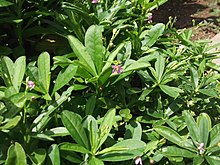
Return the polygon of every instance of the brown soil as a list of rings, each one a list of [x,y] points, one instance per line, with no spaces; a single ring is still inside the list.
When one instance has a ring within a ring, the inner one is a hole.
[[[157,22],[162,22],[167,23],[169,19],[170,15],[172,18],[176,18],[176,22],[174,23],[174,27],[178,29],[189,28],[193,29],[193,34],[194,34],[192,38],[193,40],[204,39],[209,39],[216,35],[216,34],[220,32],[220,0],[169,0],[167,3],[162,6],[160,6],[158,10],[154,11],[153,16],[154,14],[154,21]]]

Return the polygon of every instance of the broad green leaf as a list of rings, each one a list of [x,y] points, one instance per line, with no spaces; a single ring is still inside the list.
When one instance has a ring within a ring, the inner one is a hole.
[[[149,61],[145,58],[143,57],[139,59],[140,60],[135,61],[126,67],[124,71],[123,72],[133,71],[138,70],[149,67],[150,65]]]
[[[160,84],[159,86],[162,91],[168,95],[174,98],[176,98],[180,95],[178,94],[183,92],[180,88],[168,86],[169,85],[164,85]]]
[[[177,132],[173,130],[168,127],[164,126],[157,126],[153,128],[155,129],[154,130],[163,137],[170,141],[179,146],[182,146],[183,140],[183,139]]]
[[[219,97],[219,93],[214,89],[210,88],[212,89],[199,89],[199,92],[203,94],[211,97],[215,97],[218,98]]]
[[[153,141],[155,140],[150,140],[152,141],[149,141],[146,145],[144,152],[145,153],[149,152],[147,151],[152,151],[156,149],[157,149],[159,141],[160,140]]]
[[[125,139],[130,139],[128,138],[134,139],[141,140],[142,134],[142,128],[140,123],[136,121],[132,121],[127,125],[125,126],[126,130],[125,133],[124,137],[125,135]]]
[[[60,89],[65,85],[73,78],[76,73],[78,66],[77,66],[73,64],[68,64],[70,65],[66,68],[60,71],[56,80],[54,88],[52,94],[53,94],[58,90]]]
[[[220,135],[219,137],[220,133],[220,124],[215,125],[211,130],[210,133],[210,145],[209,146],[211,147],[217,145],[220,141]]]
[[[114,17],[123,6],[126,6],[124,5],[125,1],[119,1],[115,4],[117,5],[112,5],[111,8],[105,11],[103,11],[100,13],[98,18],[102,25],[103,24],[106,22],[111,22]]]
[[[60,151],[64,151],[77,152],[85,154],[87,154],[91,152],[79,144],[70,143],[66,142],[62,143],[59,145],[59,147]]]
[[[111,151],[107,153],[103,154],[97,157],[100,159],[104,161],[113,161],[111,162],[119,161],[123,161],[136,158],[138,156],[142,155],[145,149],[146,145],[143,141],[132,139],[126,139],[128,140],[124,140],[120,142],[119,142],[112,146],[112,148],[115,147],[119,147],[124,148],[123,150],[119,151]]]
[[[0,3],[0,7],[5,7],[13,5],[14,4],[9,1],[5,0],[1,0]]]
[[[197,90],[199,82],[198,71],[192,67],[190,68],[191,78],[192,84],[195,90]]]
[[[14,117],[17,113],[19,113],[24,106],[26,102],[26,95],[25,97],[24,93],[18,93],[16,94],[15,94],[9,97],[10,98],[5,98],[3,99],[7,108],[7,110],[5,114],[4,113],[5,117],[10,118]]]
[[[1,126],[0,125],[0,130],[8,130],[14,128],[19,122],[21,118],[21,116],[15,116],[14,118],[10,119],[9,120],[5,125]]]
[[[170,156],[173,157],[181,157],[194,158],[196,155],[196,153],[194,153],[185,149],[179,148],[175,146],[168,146],[163,148],[162,147],[162,152],[165,156],[170,157]]]
[[[203,164],[201,163],[205,160],[204,159],[202,156],[198,155],[194,157],[193,161],[193,165],[198,165]]]
[[[82,119],[78,114],[66,110],[61,113],[61,118],[64,125],[70,133],[72,137],[78,144],[87,149],[89,148],[88,140],[84,129],[82,123]]]
[[[26,66],[26,58],[27,57],[23,56],[21,57],[20,57],[15,61],[14,66],[14,70],[13,79],[12,81],[13,85],[17,91],[18,92],[19,92],[21,84],[22,83],[25,72]]]
[[[197,124],[193,118],[190,112],[189,112],[185,110],[184,112],[183,110],[183,114],[187,127],[187,128],[189,131],[190,136],[193,140],[195,142],[200,143],[204,143],[201,138],[201,137],[198,125]]]
[[[210,165],[218,165],[220,161],[220,157],[218,156],[205,156],[205,158],[209,164]]]
[[[13,144],[9,147],[6,160],[5,163],[5,165],[27,165],[26,157],[25,152],[21,145],[19,143],[15,142],[15,144]]]
[[[101,123],[98,131],[99,135],[99,140],[97,148],[98,150],[105,141],[109,135],[109,133],[111,129],[114,122],[116,111],[116,109],[110,109],[105,115],[103,118],[102,123]]]
[[[79,164],[84,161],[82,159],[78,154],[78,153],[73,152],[61,151],[60,154],[62,158],[67,160],[72,163],[77,164]]]
[[[70,135],[68,131],[65,127],[57,127],[55,128],[54,128],[47,130],[44,132],[43,131],[44,134],[49,136],[52,137],[56,137],[61,136],[61,137],[65,136]]]
[[[165,27],[165,25],[161,23],[157,23],[159,24],[154,25],[150,30],[142,32],[142,35],[141,33],[140,38],[144,38],[142,42],[142,49],[145,49],[145,47],[150,47],[154,45],[157,41],[159,37],[163,34]]]
[[[88,52],[92,59],[95,65],[96,69],[96,70],[98,74],[99,75],[103,66],[103,62],[105,54],[104,55],[105,51],[103,46],[102,35],[102,27],[97,25],[93,25],[89,27],[85,35],[85,47],[87,52]]]
[[[197,122],[200,132],[200,137],[202,141],[200,142],[203,142],[205,145],[206,146],[208,141],[209,135],[209,131],[211,130],[212,126],[210,117],[205,113],[201,113],[197,118]]]
[[[46,150],[44,149],[39,148],[37,149],[33,152],[32,152],[30,157],[33,163],[33,164],[42,165],[43,165],[46,158]]]
[[[157,60],[155,63],[155,66],[156,76],[158,79],[158,83],[160,83],[164,72],[165,66],[165,61],[163,56],[162,55],[158,55]]]
[[[131,111],[130,109],[126,108],[125,109],[121,109],[119,112],[120,116],[125,120],[123,121],[128,121],[132,118]]]
[[[59,149],[57,145],[58,144],[53,144],[49,147],[48,152],[49,163],[50,162],[49,164],[54,165],[60,165],[60,154]]]
[[[152,11],[152,10],[157,8],[167,2],[169,0],[153,0],[155,1],[150,2],[152,1],[148,2],[147,0],[148,3],[145,3],[145,8],[150,11]]]
[[[88,115],[92,115],[96,105],[96,95],[92,95],[87,101],[86,106],[85,114]]]
[[[50,56],[47,52],[43,52],[43,54],[42,52],[38,58],[38,70],[39,82],[41,86],[42,86],[44,90],[44,94],[48,93],[49,92],[50,80]]]
[[[10,57],[4,56],[1,61],[1,67],[2,77],[6,85],[6,86],[10,87],[8,86],[13,86],[13,80],[12,82],[13,78],[14,70],[14,65],[13,61],[9,58]]]
[[[42,133],[40,133],[32,132],[30,136],[32,137],[30,138],[33,138],[44,141],[54,141],[54,139],[46,134]]]
[[[72,88],[69,88],[66,92],[66,93],[64,92],[60,98],[50,105],[48,106],[46,112],[40,114],[33,122],[32,127],[33,127],[32,131],[35,132],[41,132],[47,124],[51,119],[57,108],[61,105],[67,100],[69,95],[71,94]]]
[[[83,124],[84,129],[85,128],[87,135],[87,137],[89,137],[91,149],[89,149],[93,152],[91,153],[95,153],[96,147],[97,149],[98,141],[98,125],[96,120],[93,116],[89,115],[88,116],[84,121]]]
[[[29,80],[33,81],[34,83],[35,81],[35,85],[34,90],[39,91],[37,92],[45,93],[45,91],[44,87],[40,84],[39,79],[38,68],[36,66],[35,67],[33,63],[29,63],[27,66],[26,73],[29,78]]]
[[[89,165],[104,165],[103,161],[97,158],[93,157],[89,160]]]
[[[102,69],[102,73],[100,74],[104,74],[107,69],[111,67],[112,63],[119,52],[125,45],[123,42],[122,44],[121,44],[114,50],[109,54],[105,64]]]
[[[72,49],[78,58],[82,65],[88,72],[94,76],[97,76],[97,74],[94,63],[91,57],[87,51],[86,50],[82,43],[76,38],[73,36],[69,35],[68,37],[69,43]]]

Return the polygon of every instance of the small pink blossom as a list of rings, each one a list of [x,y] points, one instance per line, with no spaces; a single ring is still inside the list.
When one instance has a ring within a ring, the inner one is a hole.
[[[153,17],[152,13],[149,13],[149,14],[146,20],[147,23],[152,23],[153,21],[153,19],[152,21]]]
[[[93,4],[97,4],[98,2],[98,0],[92,0],[91,4],[92,3]]]
[[[116,74],[120,74],[123,70],[123,67],[122,69],[121,65],[112,65],[113,70],[112,71],[113,74],[118,73]]]
[[[35,87],[35,83],[32,81],[28,81],[27,83],[29,88],[32,89]]]
[[[142,161],[141,157],[137,157],[136,159],[135,157],[135,165],[142,165]]]
[[[205,151],[206,150],[202,147],[204,147],[204,143],[201,143],[198,145],[198,149],[201,156]]]

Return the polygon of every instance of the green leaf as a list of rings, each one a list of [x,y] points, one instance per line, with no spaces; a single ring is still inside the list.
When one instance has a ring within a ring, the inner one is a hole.
[[[219,93],[214,89],[210,88],[211,89],[199,89],[199,92],[203,94],[211,97],[215,97],[218,98],[219,97]]]
[[[201,138],[201,137],[198,125],[197,124],[193,118],[190,112],[189,112],[185,110],[184,112],[183,110],[183,114],[187,127],[187,128],[189,131],[190,136],[193,140],[195,142],[200,143],[204,143]]]
[[[180,89],[176,87],[172,87],[167,85],[160,84],[159,86],[162,91],[168,95],[174,98],[176,98],[180,95],[178,94],[184,92]]]
[[[49,161],[51,165],[60,165],[60,154],[59,149],[57,145],[58,144],[53,144],[49,147],[48,151],[48,155]]]
[[[13,61],[9,58],[10,57],[4,56],[1,61],[1,67],[2,77],[7,87],[12,86],[13,86],[13,81],[12,83],[14,71],[14,65]]]
[[[155,63],[155,66],[156,76],[158,80],[158,83],[160,83],[164,72],[165,66],[165,61],[163,57],[164,56],[158,55],[157,60]]]
[[[96,105],[96,95],[92,95],[87,101],[86,106],[85,114],[88,115],[92,115]]]
[[[102,73],[100,74],[104,74],[106,71],[107,70],[111,67],[112,63],[119,52],[125,45],[123,42],[122,44],[121,44],[114,50],[109,54],[106,62],[103,68],[102,69]]]
[[[73,163],[75,164],[79,164],[84,161],[82,159],[78,154],[78,153],[73,152],[69,152],[63,151],[64,152],[59,152],[61,153],[61,157],[64,159],[68,160],[68,161]]]
[[[50,80],[50,56],[47,52],[43,52],[43,54],[42,52],[38,58],[38,70],[39,82],[41,86],[42,86],[44,90],[44,94],[47,94],[49,92]]]
[[[47,130],[44,132],[42,133],[44,134],[51,137],[56,137],[61,136],[61,137],[65,136],[70,135],[68,131],[65,127],[58,127],[54,128]]]
[[[104,165],[103,161],[97,158],[93,157],[89,160],[89,165]]]
[[[78,39],[73,36],[69,35],[68,37],[69,43],[71,47],[75,54],[78,58],[83,67],[91,74],[94,76],[97,76],[97,74],[94,63],[91,57],[88,52],[87,52],[85,47],[83,45]]]
[[[17,125],[19,122],[21,118],[21,116],[15,116],[15,117],[9,120],[5,125],[1,126],[0,125],[0,130],[8,130],[14,128],[16,125],[17,127]]]
[[[54,87],[52,94],[53,95],[56,91],[60,89],[65,85],[73,78],[76,73],[78,66],[74,65],[75,64],[70,64],[68,67],[60,71],[57,77]]]
[[[33,122],[32,127],[33,127],[32,131],[35,132],[41,132],[47,124],[51,119],[57,108],[61,105],[67,100],[69,95],[71,94],[72,88],[69,88],[66,92],[66,93],[64,92],[62,96],[57,100],[55,102],[48,106],[46,112],[41,113]]]
[[[102,27],[97,25],[93,25],[89,27],[85,35],[85,44],[86,50],[90,55],[95,65],[97,73],[100,74],[101,70],[103,66],[103,62],[105,54],[104,53],[105,51],[103,46],[102,35]]]
[[[200,135],[201,141],[202,142],[205,144],[205,148],[206,146],[208,141],[209,135],[209,131],[211,130],[212,126],[210,116],[209,118],[208,114],[204,113],[201,113],[197,118],[197,122],[200,132],[199,131]]]
[[[63,142],[65,143],[61,143],[59,146],[59,148],[62,152],[63,151],[78,152],[80,153],[87,154],[91,152],[79,144],[70,143],[66,142]]]
[[[86,130],[87,134],[87,137],[89,137],[91,149],[92,153],[95,153],[96,148],[98,144],[98,125],[96,120],[93,116],[89,115],[88,116],[85,120],[84,119],[83,126]]]
[[[5,163],[5,165],[27,165],[26,157],[25,152],[21,145],[19,143],[15,142],[15,144],[13,144],[9,147],[6,160]]]
[[[30,157],[33,163],[39,165],[43,165],[46,158],[46,150],[44,149],[39,148],[37,149],[33,152],[32,152]]]
[[[19,92],[21,84],[23,80],[25,72],[26,66],[26,58],[27,57],[24,56],[20,57],[15,61],[14,66],[14,72],[12,82],[14,87],[17,91],[18,92]]]
[[[145,47],[150,47],[154,45],[157,41],[159,37],[163,34],[165,27],[165,25],[161,23],[157,23],[159,24],[154,25],[151,29],[147,31],[143,31],[141,35],[140,34],[140,38],[144,38],[144,40],[142,42],[142,49],[145,49]]]
[[[124,71],[122,72],[126,72],[138,70],[149,67],[150,65],[149,60],[147,58],[143,57],[139,59],[140,60],[135,61],[126,67]]]
[[[205,160],[204,159],[202,156],[198,155],[196,155],[193,160],[193,165],[198,165],[203,164],[201,163]]]
[[[165,156],[170,157],[182,157],[193,158],[197,155],[196,154],[185,149],[182,149],[175,146],[169,146],[162,148],[162,152]]]
[[[195,90],[197,90],[199,81],[198,72],[199,71],[195,70],[192,66],[190,69],[191,76],[192,84]]]
[[[3,0],[1,0],[0,3],[0,7],[6,7],[12,5],[14,4],[9,1]]]
[[[127,125],[124,127],[126,128],[125,135],[125,139],[129,139],[130,138],[134,139],[141,140],[142,134],[142,128],[140,123],[136,121],[132,121]]]
[[[205,158],[209,164],[210,165],[218,165],[220,161],[220,157],[218,156],[205,156]]]
[[[170,127],[162,126],[157,126],[153,128],[155,129],[154,130],[163,137],[170,141],[179,146],[184,146],[182,145],[183,141],[182,137],[175,131],[169,128]]]
[[[19,93],[15,94],[9,97],[10,98],[5,98],[3,99],[7,108],[7,110],[5,114],[4,115],[5,117],[10,118],[14,117],[17,113],[19,113],[24,106],[26,102],[26,95],[25,97],[24,93]]]
[[[209,146],[211,147],[217,145],[220,141],[220,135],[219,137],[220,133],[220,124],[215,125],[211,130],[210,133],[210,145]]]
[[[142,155],[145,149],[146,145],[143,141],[132,139],[128,139],[117,143],[110,148],[119,147],[119,149],[115,151],[110,151],[106,153],[99,156],[97,157],[100,159],[104,161],[113,161],[111,162],[119,161],[123,161],[131,159],[133,159],[138,156]]]
[[[114,122],[116,110],[114,109],[110,109],[105,115],[103,118],[102,123],[100,125],[98,132],[99,132],[99,136],[98,138],[100,139],[97,147],[98,150],[105,141],[109,135],[109,133],[111,129]]]
[[[88,140],[84,129],[82,123],[82,119],[78,114],[66,110],[61,113],[61,118],[64,125],[70,133],[73,139],[80,145],[87,149],[89,148]]]

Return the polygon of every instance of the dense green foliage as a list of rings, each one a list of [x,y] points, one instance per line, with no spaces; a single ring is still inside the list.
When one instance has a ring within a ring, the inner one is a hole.
[[[0,55],[0,139],[0,164],[11,165],[44,165],[59,165],[82,164],[86,165],[121,164],[141,164],[176,165],[200,165],[204,164],[217,165],[220,161],[220,129],[219,116],[220,112],[219,99],[220,92],[219,77],[220,67],[211,62],[217,56],[211,50],[216,46],[210,47],[207,41],[191,41],[192,31],[188,30],[177,31],[174,27],[171,19],[167,24],[153,22],[151,12],[168,0],[80,0],[76,1],[66,0],[39,0],[35,1],[29,0],[0,0]]]

